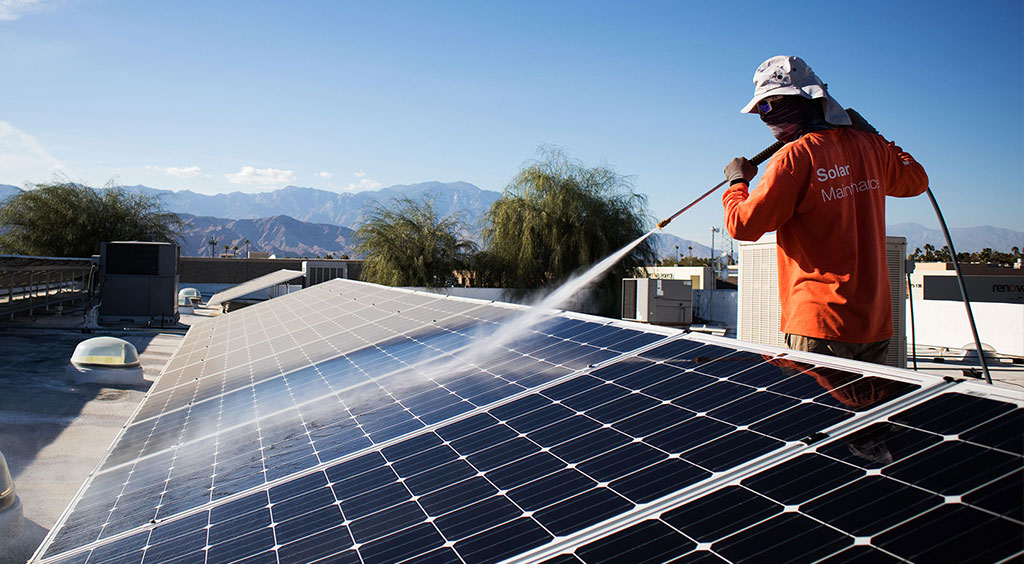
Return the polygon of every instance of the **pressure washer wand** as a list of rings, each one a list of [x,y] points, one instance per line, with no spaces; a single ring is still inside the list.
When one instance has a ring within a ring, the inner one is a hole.
[[[713,187],[695,200],[666,219],[658,223],[658,228],[662,229],[677,217],[701,201],[709,195],[725,184],[726,180],[724,180]],[[769,158],[786,143],[782,141],[778,141],[762,151],[748,161],[755,166],[759,165]]]

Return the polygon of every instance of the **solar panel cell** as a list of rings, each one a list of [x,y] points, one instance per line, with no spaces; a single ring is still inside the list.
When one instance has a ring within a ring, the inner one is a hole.
[[[611,482],[610,487],[614,490],[633,502],[638,504],[648,502],[667,494],[698,482],[710,476],[709,472],[680,459],[670,458]]]
[[[575,412],[564,405],[551,403],[548,399],[544,399],[546,406],[536,410],[514,418],[508,421],[507,425],[520,433],[529,433],[573,416]]]
[[[689,552],[696,544],[692,541],[659,521],[649,519],[579,548],[576,553],[582,561],[588,564],[652,564],[666,562]]]
[[[552,539],[551,535],[532,519],[528,518],[521,518],[474,535],[455,544],[455,549],[467,564],[480,564],[497,562],[507,557],[546,543]]]
[[[1020,534],[1020,526],[987,513],[962,505],[947,505],[938,507],[915,520],[901,525],[880,535],[872,542],[898,556],[912,561],[927,562],[945,561],[954,562],[996,562],[1015,555],[1019,556],[1024,547],[1024,539]]]
[[[734,562],[761,561],[794,562],[812,562],[848,546],[853,545],[854,539],[798,513],[782,513],[754,528],[745,530],[712,545],[712,550]]]
[[[464,460],[456,460],[446,464],[442,464],[431,471],[404,478],[404,483],[414,495],[423,495],[458,482],[477,474],[477,469],[472,466]]]
[[[527,511],[532,511],[548,506],[592,488],[597,484],[579,471],[567,468],[524,484],[513,489],[508,492],[508,497],[518,505]],[[564,468],[564,464],[559,463],[560,467]]]
[[[434,522],[437,527],[444,536],[450,540],[457,541],[500,524],[511,521],[522,514],[522,510],[506,497],[500,496],[493,496],[438,517]]]
[[[712,543],[782,511],[784,507],[739,486],[728,486],[663,514],[661,519],[700,543]]]
[[[332,561],[339,562],[358,562],[358,555],[353,551],[344,551],[354,544],[345,527],[331,528],[283,545],[277,551],[278,561],[282,564],[292,564],[309,563],[328,556],[336,556]]]
[[[785,505],[797,505],[839,486],[846,484],[864,476],[863,470],[814,454],[808,453],[769,469],[743,481],[743,485],[755,491],[763,494]]]
[[[578,468],[584,473],[599,482],[610,482],[638,470],[652,465],[668,457],[665,453],[644,444],[636,442],[629,443],[579,464]]]
[[[534,514],[534,518],[548,531],[557,536],[564,536],[624,512],[632,509],[633,504],[621,496],[606,488],[597,487],[538,511]]]
[[[971,430],[961,434],[963,440],[1013,453],[1019,456],[1024,454],[1024,443],[1021,439],[1024,435],[1024,409],[1019,408],[1003,414]]]
[[[482,471],[486,471],[523,458],[541,450],[535,443],[524,438],[517,438],[513,439],[475,453],[467,457],[468,461],[476,468]]]
[[[527,483],[542,476],[553,473],[560,469],[564,468],[564,463],[547,452],[541,452],[487,472],[486,476],[490,481],[503,490],[509,490]]]
[[[826,496],[810,502],[802,508],[807,514],[830,523],[856,536],[870,536],[943,503],[943,499],[939,496],[890,480],[876,476],[868,476],[844,486]]]

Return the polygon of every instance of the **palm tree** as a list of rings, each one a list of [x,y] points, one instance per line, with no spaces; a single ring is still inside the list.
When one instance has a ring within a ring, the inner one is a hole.
[[[232,248],[233,255],[236,259],[237,257],[237,252],[239,248],[238,245],[234,245]]]
[[[437,287],[451,285],[455,272],[466,268],[475,249],[475,244],[464,237],[466,227],[455,214],[439,219],[430,200],[415,201],[407,197],[393,199],[389,205],[378,203],[372,205],[363,223],[355,233],[359,242],[358,251],[366,255],[362,273],[364,281],[396,286],[414,286]]]
[[[215,258],[215,249],[218,242],[215,238],[211,237],[211,238],[208,243],[210,245],[211,249],[211,258]]]
[[[630,179],[616,173],[607,166],[587,167],[567,157],[557,149],[541,148],[542,160],[533,162],[521,169],[487,213],[483,233],[486,245],[483,263],[490,278],[521,296],[539,288],[557,286],[574,273],[599,261],[646,233],[648,221],[645,197],[633,191]],[[657,256],[646,239],[605,276],[594,291],[601,312],[611,314],[619,297],[621,280],[646,264],[653,264]]]
[[[248,258],[249,252],[249,247],[250,241],[247,239],[245,239],[244,244],[245,242],[245,247],[246,253],[245,258]]]
[[[50,184],[28,184],[25,190],[6,199],[0,206],[0,253],[47,256],[76,257],[88,257],[99,252],[100,242],[120,240],[155,241],[178,243],[183,223],[177,215],[164,210],[158,197],[130,192],[109,182],[101,189],[58,179]]]

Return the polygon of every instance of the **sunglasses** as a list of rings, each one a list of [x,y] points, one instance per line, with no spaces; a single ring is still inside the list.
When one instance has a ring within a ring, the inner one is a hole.
[[[772,96],[761,100],[756,104],[756,108],[759,114],[763,115],[772,112],[772,103],[781,100],[784,96],[778,95],[776,96]]]

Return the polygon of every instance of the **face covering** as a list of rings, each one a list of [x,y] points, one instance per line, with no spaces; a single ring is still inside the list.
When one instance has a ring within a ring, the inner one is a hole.
[[[801,96],[784,96],[783,98],[772,103],[772,109],[766,114],[759,114],[762,120],[769,128],[776,139],[786,142],[790,142],[809,132],[832,128],[825,120],[823,104],[817,99],[808,99]]]

